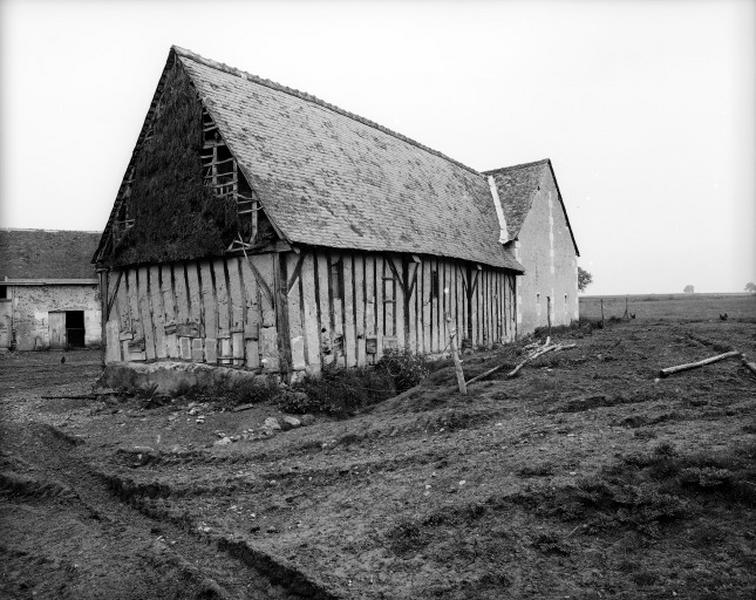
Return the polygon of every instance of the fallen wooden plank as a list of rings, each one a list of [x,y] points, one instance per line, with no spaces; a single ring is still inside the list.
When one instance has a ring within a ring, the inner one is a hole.
[[[468,386],[495,373],[500,370],[504,368],[507,364],[501,364],[486,371],[472,378],[466,382]]]
[[[43,395],[39,397],[42,399],[88,399],[95,400],[103,396],[116,395],[121,395],[121,392],[113,391],[108,392],[94,393],[87,394],[69,395]]]
[[[745,367],[751,371],[755,376],[756,374],[756,362],[750,362],[744,357],[743,357],[742,361]]]
[[[508,379],[515,377],[526,364],[547,353],[553,351],[575,348],[577,344],[571,344],[567,345],[554,345],[543,348],[519,363],[513,370],[506,374],[505,378]]]
[[[572,348],[576,347],[576,344],[564,345],[554,344],[556,345],[549,346],[545,345],[525,359],[506,375],[506,378],[510,378],[516,376],[520,369],[526,364],[548,352]],[[503,364],[492,368],[474,377],[467,381],[467,385],[468,385],[486,378],[491,375],[504,368],[507,364]]]
[[[658,372],[660,377],[666,377],[672,374],[701,367],[710,364],[733,357],[740,357],[743,355],[738,351],[732,351],[710,357],[696,362],[683,364],[667,368],[662,369]]]

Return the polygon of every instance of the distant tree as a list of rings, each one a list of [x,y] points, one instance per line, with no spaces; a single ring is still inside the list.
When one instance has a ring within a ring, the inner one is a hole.
[[[585,270],[578,266],[578,287],[579,291],[583,292],[587,286],[591,284],[593,280],[592,276],[589,272]]]
[[[693,294],[694,292],[694,286],[690,284],[689,284],[685,286],[683,292],[686,294]]]
[[[756,293],[756,283],[752,282],[748,282],[745,287],[745,291],[751,293]]]

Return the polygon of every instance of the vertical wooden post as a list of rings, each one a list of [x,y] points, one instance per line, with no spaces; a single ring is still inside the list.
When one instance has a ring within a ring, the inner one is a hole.
[[[109,288],[109,284],[110,270],[106,268],[97,268],[97,272],[99,279],[99,286],[101,313],[100,317],[101,333],[101,365],[106,366],[107,341],[107,331],[106,326],[109,316],[110,303],[109,298],[110,293]]]
[[[550,339],[552,331],[552,328],[551,309],[552,305],[552,301],[551,296],[547,296],[547,315],[548,335]]]
[[[460,358],[456,339],[457,333],[456,327],[452,323],[451,315],[447,312],[445,315],[446,323],[447,321],[450,337],[450,349],[454,363],[456,377],[460,393],[467,395],[467,387],[462,366],[462,362]],[[448,296],[449,290],[444,288],[444,294]]]
[[[604,312],[603,297],[600,301],[601,311],[601,324],[603,328],[604,326]]]
[[[629,320],[630,316],[629,315],[628,296],[626,294],[625,311],[623,317],[624,319]]]
[[[285,380],[289,383],[291,376],[292,356],[291,351],[289,317],[288,292],[287,257],[287,253],[283,252],[274,255],[274,267],[275,299],[274,304],[278,337],[278,343],[280,371]]]

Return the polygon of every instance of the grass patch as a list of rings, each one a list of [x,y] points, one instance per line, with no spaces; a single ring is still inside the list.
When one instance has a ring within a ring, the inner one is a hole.
[[[259,376],[233,380],[229,379],[220,383],[204,385],[187,385],[178,389],[175,396],[181,397],[185,400],[201,402],[211,402],[223,407],[232,407],[244,404],[251,404],[271,402],[279,398],[284,391],[273,376],[265,377]]]
[[[583,531],[590,533],[610,532],[615,529],[629,529],[650,537],[658,537],[663,526],[674,521],[692,518],[714,503],[725,507],[739,504],[748,507],[756,506],[756,469],[754,465],[755,446],[741,447],[718,453],[697,453],[681,457],[669,444],[660,444],[651,453],[626,455],[613,465],[605,468],[595,475],[578,480],[577,484],[556,489],[525,492],[515,497],[515,502],[543,517],[567,521],[579,521],[583,523]]]

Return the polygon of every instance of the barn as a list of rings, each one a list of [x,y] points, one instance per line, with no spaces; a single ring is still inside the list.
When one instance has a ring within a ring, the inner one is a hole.
[[[333,365],[348,367],[375,363],[389,347],[429,354],[445,353],[453,331],[465,347],[479,347],[512,341],[517,334],[517,278],[525,270],[515,257],[494,179],[384,127],[306,94],[172,47],[94,259],[100,276],[107,363],[172,360],[232,366],[289,376]]]
[[[33,350],[98,346],[101,342],[101,320],[98,282],[91,258],[101,236],[101,232],[44,230],[36,229],[1,229],[0,234],[0,349]]]
[[[577,276],[578,248],[551,161],[544,160],[512,166],[484,173],[494,179],[504,212],[509,240],[507,244],[526,271],[518,280],[517,297],[517,327],[519,335],[525,335],[541,327],[569,325],[579,318]]]

